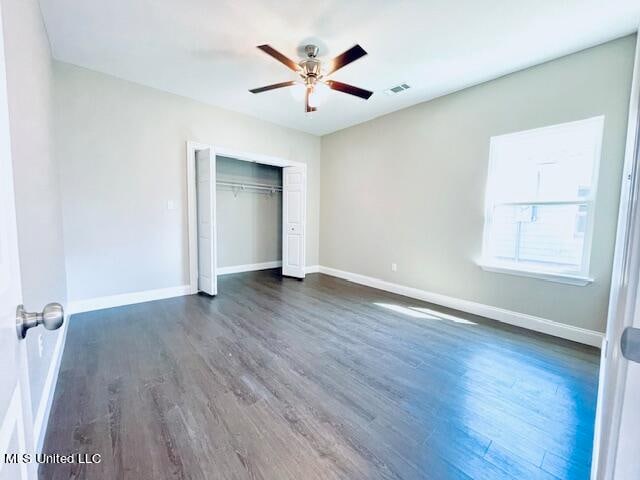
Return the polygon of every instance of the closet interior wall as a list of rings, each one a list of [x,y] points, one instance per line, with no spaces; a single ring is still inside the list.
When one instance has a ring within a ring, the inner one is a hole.
[[[282,168],[217,156],[216,163],[217,241],[218,269],[237,266],[261,264],[269,262],[278,262],[282,260]],[[251,185],[274,186],[273,191],[266,188],[252,188]]]

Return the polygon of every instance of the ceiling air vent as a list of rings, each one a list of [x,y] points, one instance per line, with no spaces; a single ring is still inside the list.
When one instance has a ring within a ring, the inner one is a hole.
[[[404,83],[399,85],[398,85],[385,90],[384,91],[385,94],[392,95],[398,94],[410,88],[409,84]]]

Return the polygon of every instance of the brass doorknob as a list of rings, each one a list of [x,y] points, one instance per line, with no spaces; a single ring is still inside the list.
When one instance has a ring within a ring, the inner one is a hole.
[[[16,326],[17,334],[19,339],[24,339],[28,330],[42,324],[46,329],[51,330],[57,329],[63,324],[64,318],[64,311],[62,305],[58,303],[50,303],[46,305],[41,313],[33,312],[26,312],[23,305],[18,305],[16,312]]]

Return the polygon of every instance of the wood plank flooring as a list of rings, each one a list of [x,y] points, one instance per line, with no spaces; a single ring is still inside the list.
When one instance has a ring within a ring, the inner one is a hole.
[[[220,276],[218,298],[196,295],[75,315],[70,320],[68,336],[45,442],[45,453],[100,453],[101,464],[42,464],[39,471],[41,479],[257,479],[272,480],[391,479],[587,479],[589,475],[597,386],[598,350],[444,309],[441,319],[431,313],[438,307],[319,274],[309,275],[304,281],[282,278],[277,270]]]

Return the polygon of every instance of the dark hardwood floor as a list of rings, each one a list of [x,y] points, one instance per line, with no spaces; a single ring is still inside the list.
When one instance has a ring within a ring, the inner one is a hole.
[[[218,298],[196,295],[76,315],[72,317],[44,448],[46,453],[98,453],[103,456],[100,464],[42,464],[39,478],[141,479],[270,479],[274,480],[381,479],[588,479],[590,466],[599,356],[597,350],[479,318],[441,309],[446,315],[438,320],[428,311],[435,306],[318,274],[308,276],[304,281],[281,278],[276,270],[220,277]]]

